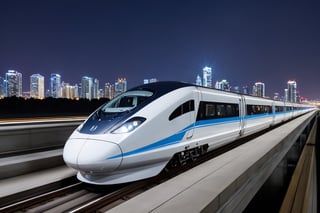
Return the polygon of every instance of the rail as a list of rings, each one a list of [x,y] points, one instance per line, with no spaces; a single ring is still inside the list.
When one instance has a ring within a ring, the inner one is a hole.
[[[317,212],[317,188],[316,159],[315,148],[318,124],[317,118],[313,125],[313,126],[301,155],[296,168],[293,175],[288,189],[280,210],[281,213],[298,212]]]

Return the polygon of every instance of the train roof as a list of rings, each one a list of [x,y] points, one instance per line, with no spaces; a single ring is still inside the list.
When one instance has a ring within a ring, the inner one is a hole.
[[[212,90],[222,92],[235,94],[245,96],[262,99],[274,101],[276,101],[272,99],[267,97],[261,97],[255,96],[248,94],[237,93],[229,91],[219,90],[214,88],[210,88],[196,85],[188,83],[176,81],[162,81],[158,82],[146,84],[134,87],[128,91],[137,90],[145,90],[150,91],[155,93],[155,96],[151,99],[153,100],[165,94],[177,89],[185,87],[198,87]],[[284,103],[293,104],[300,104],[298,103],[286,102]],[[281,102],[285,102],[283,101],[278,101]]]
[[[158,82],[141,85],[133,88],[128,91],[137,90],[146,90],[154,92],[158,97],[165,94],[177,89],[185,87],[194,86],[194,85],[188,83],[173,81],[161,81],[163,82]]]

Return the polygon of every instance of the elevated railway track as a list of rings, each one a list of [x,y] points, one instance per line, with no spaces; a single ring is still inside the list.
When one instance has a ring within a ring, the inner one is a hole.
[[[217,159],[223,158],[225,154],[236,151],[234,149],[243,149],[242,146],[253,139],[255,139],[259,136],[263,136],[266,132],[260,132],[260,133],[235,142],[219,149],[194,162],[179,168],[170,168],[169,171],[165,171],[155,178],[115,187],[106,187],[101,191],[88,186],[88,185],[71,181],[66,184],[61,184],[46,190],[33,197],[30,194],[23,199],[23,193],[14,195],[16,197],[15,202],[9,202],[13,195],[4,196],[0,198],[0,212],[29,211],[42,211],[55,212],[59,211],[80,212],[88,212],[88,210],[106,211],[108,210],[117,212],[129,207],[130,209],[143,212],[151,211],[151,209],[155,210],[155,207],[148,207],[148,205],[156,205],[151,203],[144,207],[147,209],[139,209],[134,205],[132,208],[132,202],[138,202],[141,197],[148,196],[147,194],[158,192],[170,188],[175,188],[169,185],[177,180],[184,179],[187,174],[189,181],[193,178],[188,175],[197,173],[196,169],[199,164]],[[307,190],[298,194],[303,194],[309,196],[302,199],[311,202],[316,200],[312,195],[310,199],[310,194],[314,193],[310,189],[314,188],[313,182],[315,178],[315,173],[311,171],[314,165],[304,166],[296,166],[303,168],[301,174],[311,174],[307,178],[299,176],[298,180],[307,179],[308,181],[302,185],[307,187],[295,186],[294,190],[289,189],[287,193],[292,194],[290,190],[296,192],[298,188],[307,188]],[[225,197],[225,193],[220,195],[227,199],[224,204],[217,208],[214,197],[212,203],[202,208],[213,210],[224,209],[228,211],[237,207],[238,208],[237,200],[243,202],[234,186],[229,186],[224,193],[229,191],[228,195],[238,195],[237,199],[231,196],[229,200]],[[298,135],[311,125],[312,115],[308,119],[296,127],[296,132],[290,133],[289,140],[297,140]],[[175,198],[170,190],[162,192],[166,194],[168,193],[172,195],[163,195],[168,199],[165,201],[158,201],[157,211],[162,212],[163,209],[168,210],[168,206]],[[301,199],[301,197],[293,198],[287,198],[282,207],[280,212],[292,212],[287,209],[297,209],[287,204],[297,199]],[[306,156],[304,162],[315,162],[314,158],[310,157],[314,151],[305,151],[301,156]],[[314,147],[315,136],[308,136],[312,138],[313,142],[307,142],[306,148],[310,148]],[[49,125],[48,129],[60,128],[66,130],[65,125],[56,125],[55,123],[53,128]],[[8,177],[0,179],[0,185],[6,181],[11,178]],[[65,122],[69,125],[72,124],[76,128],[78,120],[73,122]],[[189,184],[190,190],[198,181]],[[253,195],[246,196],[247,204]],[[311,134],[314,134],[316,127],[313,126]],[[38,132],[28,130],[29,134]],[[182,191],[175,191],[181,196]],[[180,205],[181,200],[174,205]],[[42,122],[35,125],[44,125]],[[167,206],[166,208],[162,208],[163,204]],[[239,185],[239,181],[244,179],[240,178],[237,185]],[[200,200],[203,198],[195,196]],[[23,131],[23,128],[16,131]],[[310,168],[306,172],[305,168]],[[264,159],[268,158],[269,153]],[[193,209],[189,208],[186,212]],[[288,146],[284,144],[280,146]],[[12,127],[18,124],[13,124]],[[317,207],[312,207],[313,210]]]

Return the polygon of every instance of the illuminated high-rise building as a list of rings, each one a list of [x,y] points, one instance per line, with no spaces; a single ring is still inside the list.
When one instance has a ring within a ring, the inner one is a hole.
[[[61,75],[54,73],[52,73],[50,79],[50,89],[51,97],[56,98],[60,98],[62,96],[61,91]]]
[[[286,89],[288,88],[284,89],[284,101],[288,102],[288,89]]]
[[[265,97],[265,84],[261,82],[256,82],[254,86],[253,87],[253,94],[254,96]]]
[[[156,78],[153,78],[149,79],[144,79],[144,84],[154,83],[158,81]]]
[[[78,91],[78,85],[73,86],[68,83],[62,82],[61,90],[62,92],[62,96],[61,96],[62,98],[73,99],[79,98]]]
[[[127,83],[126,78],[119,78],[115,83],[115,94],[116,96],[126,91],[127,89]]]
[[[21,97],[22,95],[22,74],[14,70],[8,70],[7,74],[6,72],[5,83],[5,92],[7,97],[13,97],[11,96]]]
[[[40,99],[44,99],[44,76],[43,76],[39,74],[34,74],[30,76],[30,96],[31,98]]]
[[[245,94],[249,94],[249,91],[248,86],[243,86],[242,89],[243,92],[241,93]]]
[[[98,94],[98,99],[103,98],[104,98],[104,89],[99,89]]]
[[[91,98],[95,99],[98,99],[99,97],[99,80],[96,78],[94,78],[93,81],[93,97]]]
[[[231,87],[228,81],[227,80],[223,80],[219,82],[218,80],[215,85],[215,89],[223,90],[226,91],[230,91],[231,89]]]
[[[78,99],[79,97],[80,99],[80,93],[78,84],[75,84],[74,87],[74,98]]]
[[[212,88],[212,69],[211,67],[207,67],[207,66],[203,68],[203,82],[202,82],[204,87],[207,87]]]
[[[114,98],[115,94],[115,92],[114,85],[109,83],[106,83],[105,86],[105,90],[104,97],[110,99],[110,100]]]
[[[82,83],[81,92],[82,96],[81,97],[85,99],[89,99],[90,100],[94,98],[94,93],[93,95],[94,89],[94,81],[92,77],[85,76],[83,77],[82,78]]]
[[[296,81],[289,80],[287,84],[288,94],[288,101],[291,102],[296,103],[297,101],[297,85]]]
[[[234,86],[233,88],[233,92],[238,93],[240,93],[240,87],[238,86]]]
[[[0,98],[6,97],[5,96],[5,88],[4,83],[5,81],[3,77],[0,77]]]
[[[196,82],[195,84],[198,86],[202,86],[202,80],[200,76],[201,75],[197,75]]]

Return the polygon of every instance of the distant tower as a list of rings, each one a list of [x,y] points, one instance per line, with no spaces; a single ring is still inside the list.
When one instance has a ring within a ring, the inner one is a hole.
[[[127,89],[127,83],[126,78],[119,78],[115,83],[115,94],[116,96],[126,91]]]
[[[82,83],[81,81],[82,85],[81,90],[82,98],[91,100],[93,97],[94,88],[93,90],[94,82],[94,81],[92,77],[85,76],[83,77],[82,78]]]
[[[296,81],[289,80],[287,84],[288,88],[287,86],[288,90],[288,101],[291,102],[296,103],[297,101],[297,85]]]
[[[93,98],[95,99],[99,98],[99,94],[98,96],[99,92],[99,81],[96,77],[93,81]]]
[[[275,92],[277,93],[274,93],[274,97],[273,100],[279,101],[280,100],[279,93]]]
[[[44,99],[44,76],[43,76],[39,74],[34,74],[30,76],[30,96],[31,98],[40,99]]]
[[[196,82],[197,87],[198,86],[202,86],[202,80],[200,76],[201,75],[197,75]]]
[[[50,88],[51,96],[54,98],[60,98],[61,96],[61,75],[54,73],[51,74],[50,83]]]
[[[110,99],[114,98],[114,85],[109,83],[105,83],[105,92],[104,97]]]
[[[231,87],[228,81],[227,80],[223,80],[219,82],[218,80],[215,85],[215,89],[223,90],[226,91],[230,91]]]
[[[0,77],[0,99],[4,97],[5,95],[5,84],[4,86],[5,81],[3,77]]]
[[[240,93],[240,87],[238,86],[234,86],[233,89],[234,92],[236,93]]]
[[[249,91],[248,86],[243,86],[242,90],[243,88],[243,94],[249,94]]]
[[[288,94],[288,89],[286,89],[288,88],[284,89],[284,101],[287,102],[289,101]]]
[[[207,66],[203,68],[203,86],[206,87],[212,88],[212,69],[211,67],[207,67]]]
[[[144,84],[146,84],[158,82],[159,81],[155,78],[150,78],[152,79],[144,79]]]
[[[7,97],[15,96],[17,97],[21,97],[22,95],[22,74],[14,70],[8,70],[5,77],[5,92]]]
[[[256,82],[254,86],[253,87],[253,94],[254,96],[265,97],[265,84],[261,82]]]

